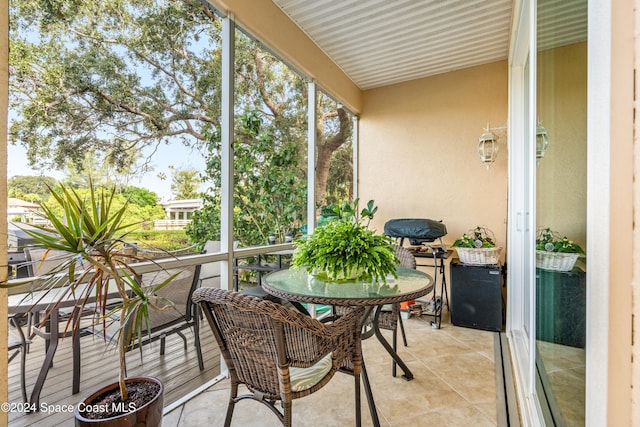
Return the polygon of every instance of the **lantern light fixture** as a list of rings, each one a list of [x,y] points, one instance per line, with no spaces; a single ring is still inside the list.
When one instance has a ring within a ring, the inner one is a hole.
[[[536,159],[537,163],[544,157],[549,145],[549,141],[547,129],[543,126],[541,121],[539,121],[536,130]]]
[[[492,132],[488,124],[487,127],[482,134],[479,139],[477,150],[481,160],[488,170],[495,161],[499,150],[498,141],[498,136]]]
[[[506,134],[507,130],[507,126],[492,128],[488,124],[479,138],[477,149],[478,154],[482,162],[488,170],[495,161],[499,151],[498,137],[495,132],[502,131]],[[538,165],[540,160],[544,157],[550,143],[547,129],[543,126],[541,121],[539,121],[536,128],[536,161]]]

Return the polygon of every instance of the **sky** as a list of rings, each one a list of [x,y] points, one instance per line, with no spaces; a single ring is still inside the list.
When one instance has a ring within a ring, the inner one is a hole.
[[[204,159],[197,151],[189,149],[180,143],[166,145],[161,145],[154,155],[151,161],[155,171],[150,172],[139,178],[134,178],[129,184],[133,186],[145,188],[156,193],[161,200],[171,200],[171,171],[168,166],[172,165],[178,169],[194,168],[200,171],[204,171],[205,163]],[[49,170],[45,171],[29,169],[25,149],[19,145],[8,144],[8,164],[7,177],[10,178],[17,175],[33,175],[37,176],[44,175],[59,179],[63,177],[63,172]],[[156,176],[160,172],[164,172],[167,176],[167,180],[161,180]]]

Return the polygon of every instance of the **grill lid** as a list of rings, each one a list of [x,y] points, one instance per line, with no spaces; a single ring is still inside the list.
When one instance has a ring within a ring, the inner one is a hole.
[[[393,219],[386,222],[384,226],[384,232],[387,236],[397,238],[409,238],[412,244],[420,244],[424,242],[431,242],[447,234],[446,227],[444,223],[430,219],[400,218],[402,219]]]

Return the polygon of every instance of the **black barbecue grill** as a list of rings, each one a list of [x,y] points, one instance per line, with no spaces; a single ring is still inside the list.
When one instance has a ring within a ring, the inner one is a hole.
[[[393,219],[386,222],[384,226],[384,232],[387,236],[400,239],[400,245],[404,244],[404,238],[408,239],[411,245],[420,245],[433,242],[437,239],[440,241],[440,246],[443,250],[447,250],[441,238],[447,234],[446,225],[441,221],[437,221],[429,219],[424,219],[405,218],[401,219]]]
[[[446,283],[444,261],[451,255],[452,251],[448,250],[442,239],[447,233],[446,227],[444,223],[430,219],[403,218],[388,220],[383,227],[385,235],[396,239],[402,247],[406,238],[413,247],[408,248],[416,258],[427,258],[433,260],[433,264],[416,264],[419,266],[434,267],[434,284],[437,284],[438,273],[442,274],[440,296],[436,296],[435,291],[431,300],[426,302],[426,307],[423,308],[423,314],[434,316],[433,327],[440,328],[442,312],[443,296],[448,309],[449,305]]]

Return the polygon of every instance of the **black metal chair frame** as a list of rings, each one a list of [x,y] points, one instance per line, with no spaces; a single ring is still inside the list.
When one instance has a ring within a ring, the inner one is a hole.
[[[13,339],[9,339],[8,344],[8,349],[9,353],[8,362],[9,363],[13,360],[20,354],[20,373],[21,389],[23,402],[28,403],[26,387],[26,356],[28,347],[30,340],[26,338],[21,326],[16,317],[21,315],[13,315],[8,318],[9,326],[10,331],[15,331],[15,333],[11,334]]]

